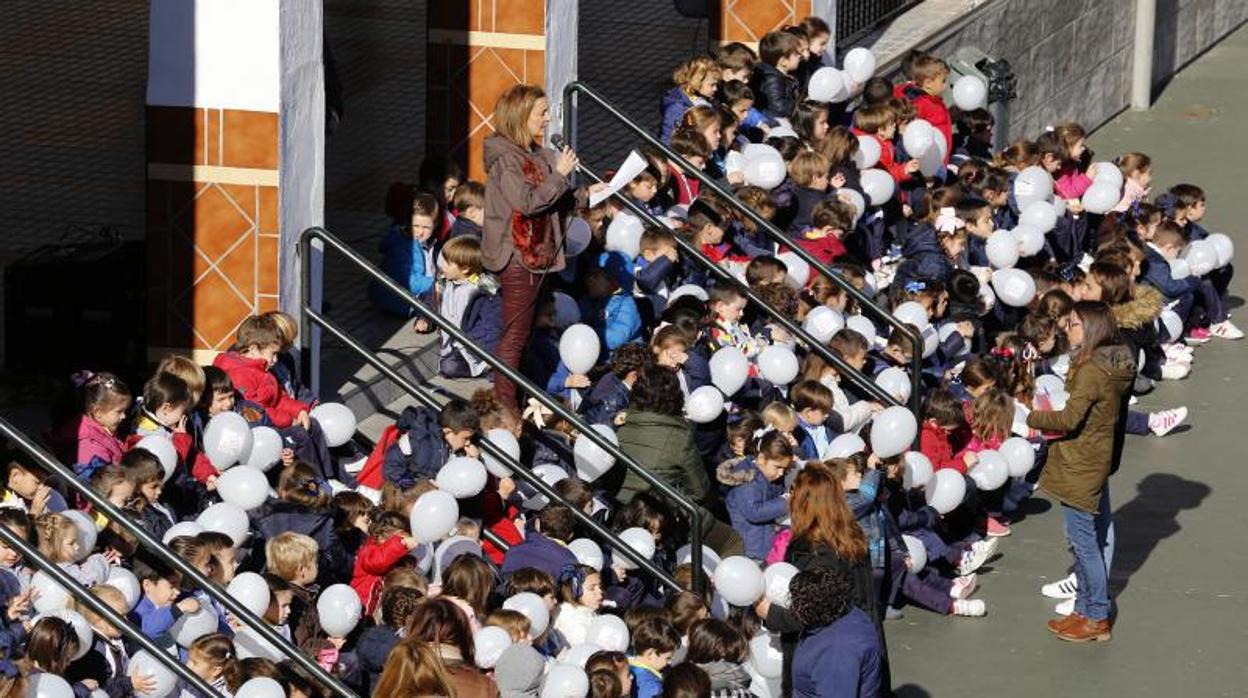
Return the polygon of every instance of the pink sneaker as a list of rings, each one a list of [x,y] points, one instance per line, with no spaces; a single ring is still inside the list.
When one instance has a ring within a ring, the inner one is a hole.
[[[1209,342],[1212,336],[1210,332],[1207,328],[1193,328],[1185,338],[1186,344],[1195,346],[1202,345]]]
[[[972,573],[967,575],[957,577],[953,581],[950,592],[951,598],[962,600],[966,599],[977,589],[977,575]]]
[[[1008,525],[999,520],[995,517],[987,516],[986,535],[990,537],[1006,537],[1011,535],[1011,530]]]

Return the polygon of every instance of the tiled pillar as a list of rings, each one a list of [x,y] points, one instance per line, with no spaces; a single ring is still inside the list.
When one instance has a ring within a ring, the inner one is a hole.
[[[720,0],[715,19],[711,25],[713,39],[720,43],[741,42],[756,48],[759,41],[767,33],[798,22],[811,14],[822,14],[827,3],[816,0]]]
[[[278,0],[151,0],[147,110],[148,180],[149,357],[172,351],[192,351],[201,362],[230,345],[239,324],[251,314],[277,308],[279,287],[279,91]]]
[[[546,3],[542,0],[473,0],[430,3],[428,109],[426,152],[447,154],[466,168],[470,179],[484,180],[482,142],[492,132],[491,121],[495,101],[507,88],[520,83],[544,85]]]

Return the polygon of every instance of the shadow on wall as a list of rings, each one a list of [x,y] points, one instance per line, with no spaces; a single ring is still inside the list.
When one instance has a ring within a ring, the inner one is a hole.
[[[1179,53],[1178,22],[1179,0],[1156,0],[1156,22],[1154,32],[1152,78],[1152,101],[1155,102],[1174,77],[1176,70],[1179,66]],[[1130,16],[1134,23],[1134,13]]]

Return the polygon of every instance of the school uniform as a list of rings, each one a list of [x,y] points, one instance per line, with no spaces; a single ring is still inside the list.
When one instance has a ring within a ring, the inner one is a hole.
[[[585,420],[591,424],[607,424],[614,428],[616,415],[627,410],[631,394],[631,389],[624,381],[613,373],[607,372],[593,386],[581,406],[581,410]]]
[[[754,66],[750,84],[755,96],[755,106],[771,120],[791,117],[797,104],[798,88],[796,80],[791,76],[784,74],[774,66],[761,62]]]

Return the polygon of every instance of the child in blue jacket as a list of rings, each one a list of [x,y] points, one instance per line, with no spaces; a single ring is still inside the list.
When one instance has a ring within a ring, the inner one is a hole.
[[[614,267],[610,270],[601,267],[590,270],[586,275],[585,282],[587,298],[582,304],[582,320],[597,331],[607,353],[613,352],[624,344],[639,340],[641,335],[641,320],[637,305],[631,294],[632,282],[631,269],[618,269]]]
[[[483,270],[480,241],[467,235],[447,240],[442,250],[441,261],[439,307],[442,315],[457,326],[479,346],[489,352],[495,351],[502,332],[502,305],[498,281]],[[448,334],[442,333],[440,348],[440,373],[447,378],[475,377],[485,373],[489,368],[480,355],[455,341]]]
[[[379,244],[382,268],[390,278],[427,303],[431,303],[434,286],[433,234],[439,206],[434,196],[426,193],[417,193],[410,185],[395,183],[387,194],[387,211],[394,222]],[[369,288],[370,300],[384,311],[405,317],[412,316],[412,309],[404,300],[374,281]],[[428,325],[421,319],[417,328],[424,332]]]
[[[795,459],[793,447],[780,431],[767,429],[746,439],[745,457],[724,462],[717,469],[717,480],[729,488],[726,499],[726,505],[733,528],[737,530],[744,542],[746,556],[757,561],[763,561],[771,549],[777,529],[777,521],[788,514],[788,501],[784,485],[784,475]]]
[[[641,369],[652,362],[650,348],[639,343],[630,343],[621,347],[613,354],[610,364],[611,370],[598,379],[581,405],[581,410],[587,422],[591,424],[606,424],[614,427],[619,425],[629,405],[631,390],[636,381]]]

